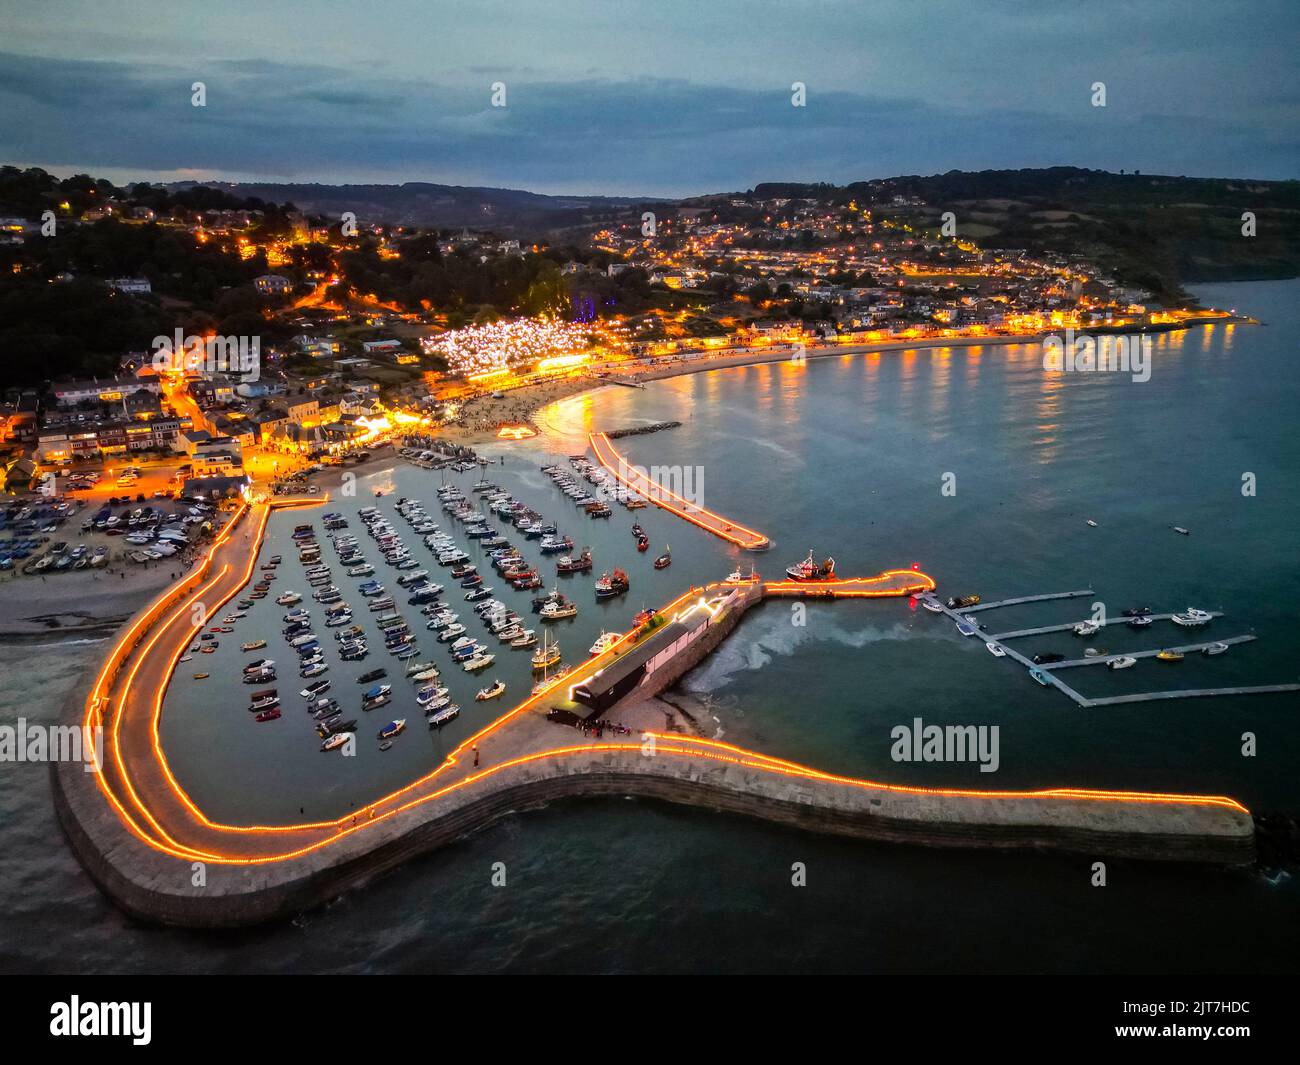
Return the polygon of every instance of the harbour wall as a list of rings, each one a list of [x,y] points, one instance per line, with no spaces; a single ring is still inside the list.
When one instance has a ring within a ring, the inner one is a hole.
[[[121,824],[85,824],[79,800],[89,796],[110,819],[116,820],[79,767],[54,767],[54,798],[70,844],[96,883],[126,912],[145,922],[199,928],[237,927],[286,918],[329,901],[420,855],[460,840],[510,814],[574,798],[636,797],[756,818],[798,829],[880,843],[1028,851],[1053,850],[1097,858],[1154,860],[1239,866],[1254,860],[1253,823],[1248,813],[1223,809],[1142,806],[1063,799],[980,799],[857,788],[831,781],[790,778],[728,763],[696,764],[693,760],[627,750],[542,760],[508,770],[306,856],[260,866],[209,866],[204,887],[193,887],[191,862],[165,856],[127,835]],[[66,786],[74,774],[84,779],[78,796],[70,796]]]

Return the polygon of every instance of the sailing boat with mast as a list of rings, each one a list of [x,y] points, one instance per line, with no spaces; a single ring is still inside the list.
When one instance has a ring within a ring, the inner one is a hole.
[[[560,661],[561,651],[558,641],[551,641],[549,630],[544,633],[544,638],[542,646],[537,648],[531,657],[531,663],[534,671],[544,671],[550,666]]]

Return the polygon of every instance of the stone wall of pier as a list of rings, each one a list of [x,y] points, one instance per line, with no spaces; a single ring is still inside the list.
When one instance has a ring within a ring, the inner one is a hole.
[[[257,865],[209,865],[204,887],[193,887],[191,863],[155,851],[131,836],[96,791],[92,776],[69,764],[53,768],[56,806],[74,852],[98,885],[125,911],[144,922],[191,927],[234,927],[287,918],[355,888],[419,855],[463,838],[510,814],[566,799],[632,796],[762,819],[794,828],[873,842],[964,848],[1070,852],[1089,860],[1122,858],[1239,866],[1254,861],[1254,831],[1250,814],[1222,807],[1102,802],[1073,799],[989,799],[894,792],[789,776],[723,762],[628,750],[559,757],[513,767],[296,859]]]

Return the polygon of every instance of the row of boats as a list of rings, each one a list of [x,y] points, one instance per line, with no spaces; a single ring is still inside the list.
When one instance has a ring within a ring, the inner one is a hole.
[[[617,502],[630,510],[644,508],[648,502],[613,478],[604,468],[582,456],[569,456],[570,470],[561,465],[554,464],[541,467],[542,472],[552,479],[556,486],[590,517],[609,518],[611,511],[607,501]],[[589,489],[583,486],[582,481],[593,487]]]
[[[1196,607],[1189,607],[1183,612],[1170,615],[1170,620],[1184,627],[1198,627],[1208,624],[1214,617],[1213,613]],[[1140,630],[1152,624],[1155,619],[1149,606],[1124,609],[1125,624],[1131,628]],[[1085,620],[1073,625],[1073,635],[1086,638],[1099,632],[1104,624],[1095,620]],[[1107,669],[1116,670],[1128,669],[1137,664],[1138,658],[1131,655],[1116,655],[1106,662]],[[976,636],[980,631],[978,623],[972,616],[964,616],[955,625],[962,636]],[[1051,665],[1066,660],[1067,655],[1056,652],[1043,652],[1033,656],[1031,660],[1035,665]],[[978,604],[981,599],[978,595],[950,597],[947,601],[948,609],[962,609]],[[1212,657],[1226,653],[1230,645],[1220,642],[1213,642],[1199,648],[1203,656]],[[1154,656],[1158,661],[1179,662],[1184,660],[1185,652],[1174,649],[1163,649]],[[987,641],[985,647],[994,657],[1005,657],[1005,648],[996,641]],[[942,607],[927,596],[919,596],[922,606],[932,612],[942,612]],[[1105,649],[1090,647],[1084,650],[1084,657],[1091,658],[1107,657]],[[1033,669],[1030,675],[1042,685],[1050,683],[1045,671]]]

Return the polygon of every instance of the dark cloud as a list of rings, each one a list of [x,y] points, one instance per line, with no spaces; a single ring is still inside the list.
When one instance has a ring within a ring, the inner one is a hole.
[[[297,180],[416,180],[532,188],[540,191],[675,194],[746,188],[761,180],[849,180],[900,173],[1065,164],[1219,176],[1286,177],[1297,175],[1300,145],[1294,122],[1278,122],[1276,112],[1258,107],[1242,120],[1090,107],[1085,85],[1073,100],[1049,109],[935,102],[917,93],[820,90],[814,77],[807,87],[807,107],[793,107],[788,79],[766,88],[642,76],[542,80],[485,70],[442,83],[387,73],[380,63],[370,73],[333,65],[244,60],[182,65],[40,58],[0,53],[0,140],[9,159],[60,167],[156,173],[180,170]],[[191,83],[206,83],[208,107],[190,106]],[[505,81],[508,107],[490,107],[491,85]],[[1291,112],[1288,93],[1276,106]]]

